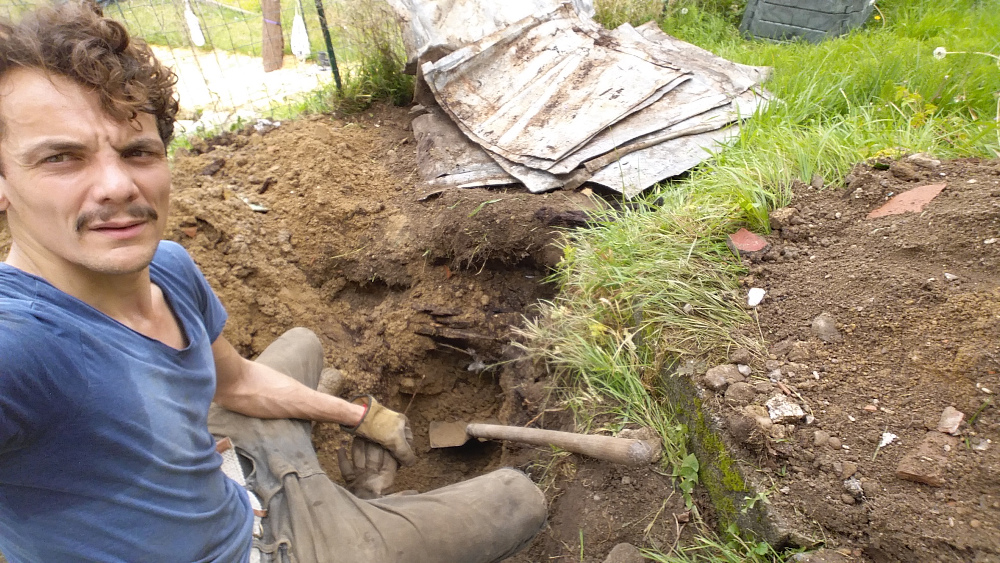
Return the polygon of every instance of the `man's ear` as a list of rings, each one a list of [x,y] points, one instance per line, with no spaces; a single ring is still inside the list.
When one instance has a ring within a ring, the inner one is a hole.
[[[0,213],[6,212],[9,206],[10,202],[7,195],[8,194],[9,186],[3,174],[2,163],[0,163]]]
[[[0,173],[0,213],[6,212],[9,205],[9,200],[6,194],[7,194],[8,186],[5,177]]]

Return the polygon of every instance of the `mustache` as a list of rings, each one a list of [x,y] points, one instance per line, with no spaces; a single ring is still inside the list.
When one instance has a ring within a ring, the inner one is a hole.
[[[91,224],[98,221],[104,222],[109,221],[123,213],[127,216],[135,219],[156,221],[158,218],[158,214],[152,207],[137,203],[132,203],[123,209],[117,206],[112,207],[110,206],[83,213],[78,217],[76,224],[76,230],[80,231]]]

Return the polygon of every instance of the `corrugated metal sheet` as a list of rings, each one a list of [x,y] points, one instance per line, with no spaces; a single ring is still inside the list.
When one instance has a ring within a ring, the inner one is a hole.
[[[651,96],[667,92],[691,76],[668,63],[660,63],[638,56],[591,20],[588,25],[564,11],[558,11],[561,17],[540,21],[536,18],[529,18],[421,68],[424,77],[439,104],[473,140],[487,149],[515,162],[529,164],[528,158],[557,160],[581,146],[599,132],[633,112]]]
[[[540,16],[557,11],[564,2],[557,0],[510,0],[488,1],[448,0],[387,0],[397,13],[403,25],[403,35],[409,60],[415,60],[433,46],[450,46],[455,48],[474,43],[523,19],[534,16]],[[575,12],[589,18],[594,15],[593,0],[572,0],[570,4]]]
[[[435,61],[427,61],[418,69],[442,112],[413,125],[416,133],[434,136],[433,150],[417,150],[422,174],[435,185],[470,186],[516,180],[535,193],[589,182],[601,184],[631,196],[668,177],[680,174],[711,156],[739,131],[738,124],[766,105],[771,97],[760,87],[769,69],[738,64],[664,34],[655,24],[606,30],[567,3],[557,6],[538,0],[505,9],[484,0],[461,2],[463,18],[478,14],[483,20],[462,21],[463,32],[441,29],[426,32],[423,37],[477,37]],[[412,6],[411,20],[457,26],[452,15],[430,14],[446,3],[439,0],[392,0]],[[503,20],[533,8],[539,11],[516,21]],[[449,163],[428,163],[435,159],[454,159]],[[452,124],[443,124],[445,114]]]

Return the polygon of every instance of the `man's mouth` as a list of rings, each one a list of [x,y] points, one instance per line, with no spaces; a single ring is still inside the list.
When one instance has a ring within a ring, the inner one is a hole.
[[[112,222],[105,222],[89,225],[87,228],[92,231],[97,232],[115,239],[123,240],[131,238],[141,233],[147,223],[145,220],[128,220],[130,221]]]
[[[158,214],[153,208],[142,204],[133,203],[124,209],[107,207],[82,214],[78,219],[76,227],[78,232],[82,232],[86,229],[122,239],[129,238],[139,233],[147,223],[158,219]]]

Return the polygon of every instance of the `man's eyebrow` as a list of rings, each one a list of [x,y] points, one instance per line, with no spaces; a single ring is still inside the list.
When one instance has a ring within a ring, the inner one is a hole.
[[[122,147],[118,149],[121,152],[129,152],[139,150],[157,153],[161,153],[164,152],[164,147],[162,142],[159,138],[147,137],[141,137],[130,140]]]
[[[86,145],[80,142],[65,140],[45,140],[29,147],[24,152],[24,156],[30,161],[42,156],[42,154],[53,153],[53,154],[65,152],[79,152],[87,149]]]

